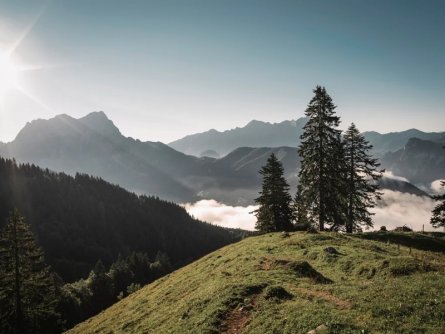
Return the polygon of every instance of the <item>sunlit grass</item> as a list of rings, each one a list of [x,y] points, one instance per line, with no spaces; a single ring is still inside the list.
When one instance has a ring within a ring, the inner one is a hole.
[[[445,254],[438,252],[424,251],[395,244],[361,239],[357,237],[331,233],[316,234],[296,233],[286,238],[277,233],[244,239],[238,243],[223,248],[141,289],[97,316],[76,327],[72,333],[218,333],[220,326],[228,314],[255,296],[256,300],[243,333],[304,333],[324,324],[332,333],[440,333],[444,330],[445,305]],[[319,273],[334,282],[330,284],[317,283],[310,277],[293,269],[292,263],[301,263],[305,261]],[[279,286],[290,294],[292,298],[266,298],[268,293],[280,292]],[[330,245],[340,254],[329,254],[323,250]],[[445,241],[437,239],[440,244],[445,249]],[[407,234],[408,239],[417,236]]]

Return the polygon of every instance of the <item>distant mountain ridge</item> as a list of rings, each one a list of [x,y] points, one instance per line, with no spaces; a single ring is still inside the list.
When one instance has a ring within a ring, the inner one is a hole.
[[[418,138],[410,138],[404,148],[393,152],[386,153],[382,158],[382,163],[387,169],[392,171],[395,175],[400,175],[408,179],[414,183],[429,183],[435,180],[445,178],[445,153],[444,144],[439,143],[427,140],[423,140]]]
[[[103,112],[95,112],[77,120],[67,115],[60,115],[48,120],[38,120],[28,123],[19,133],[14,141],[0,146],[0,155],[10,158],[14,157],[18,162],[30,162],[55,171],[65,172],[73,175],[77,172],[100,176],[107,180],[139,193],[146,193],[177,201],[196,198],[194,191],[178,180],[181,176],[180,171],[174,167],[180,164],[183,172],[187,174],[187,170],[190,165],[196,170],[196,158],[178,152],[166,145],[159,142],[144,142],[123,136],[115,125],[106,116]]]
[[[199,156],[207,150],[211,150],[215,151],[221,156],[225,155],[234,150],[240,147],[268,147],[295,146],[302,132],[302,128],[306,122],[306,118],[300,118],[296,120],[285,121],[278,123],[271,123],[253,120],[243,127],[220,132],[214,129],[201,133],[193,134],[169,143],[169,146],[183,153]]]
[[[286,121],[278,123],[271,123],[254,120],[250,122],[244,127],[223,131],[218,131],[214,129],[201,133],[193,134],[169,143],[170,146],[179,151],[188,154],[199,156],[206,150],[212,150],[217,152],[222,156],[234,150],[239,147],[279,147],[283,146],[296,147],[300,144],[300,137],[303,132],[303,127],[306,123],[307,119],[303,117],[296,120]],[[373,131],[363,132],[364,137],[373,145],[373,153],[377,156],[382,156],[388,152],[393,152],[403,148],[410,138],[416,138],[445,143],[445,132],[425,132],[415,129],[398,132],[392,132],[383,134]]]
[[[393,132],[382,134],[372,131],[362,133],[368,141],[374,146],[373,150],[376,155],[381,156],[389,152],[394,152],[403,148],[408,142],[412,138],[416,138],[433,142],[441,143],[445,143],[445,132],[425,132],[415,129],[404,130],[406,131],[397,132]]]
[[[291,191],[295,192],[300,159],[296,147],[283,146],[275,147],[238,147],[221,158],[215,158],[204,156],[200,158],[182,153],[160,142],[144,142],[123,136],[110,119],[102,112],[95,112],[78,119],[65,115],[60,115],[48,120],[38,120],[28,123],[19,133],[14,141],[0,145],[0,156],[14,158],[19,162],[29,162],[45,168],[74,175],[78,172],[98,176],[108,181],[140,194],[158,196],[164,199],[182,203],[195,201],[203,198],[214,199],[227,204],[245,205],[253,203],[253,199],[257,197],[261,182],[259,171],[272,152],[283,162],[286,176],[291,186]],[[286,122],[276,124],[269,128],[284,127],[293,131],[292,137],[294,142],[298,136],[298,128],[305,120],[301,119],[293,124]],[[420,194],[421,190],[403,185],[400,180],[385,184],[391,189]],[[268,123],[252,122],[248,128],[258,135],[258,128],[269,127]],[[240,128],[231,132],[232,138],[235,132],[239,134],[245,130]],[[207,151],[214,155],[218,152]]]

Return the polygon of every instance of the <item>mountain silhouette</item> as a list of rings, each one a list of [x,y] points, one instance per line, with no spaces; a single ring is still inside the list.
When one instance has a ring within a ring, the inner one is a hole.
[[[265,163],[270,154],[274,153],[283,164],[286,176],[294,193],[298,181],[299,157],[297,147],[283,146],[275,146],[258,147],[258,145],[238,147],[218,159],[206,156],[200,158],[182,153],[160,142],[145,142],[124,136],[108,117],[102,112],[95,112],[78,119],[65,115],[60,115],[48,120],[36,120],[27,124],[12,142],[0,145],[0,155],[9,158],[14,158],[19,162],[29,162],[45,168],[74,175],[78,172],[98,176],[139,194],[153,195],[175,202],[192,202],[202,198],[211,198],[228,204],[244,205],[253,203],[253,199],[257,197],[261,182],[261,178],[258,172]],[[261,144],[269,140],[278,127],[288,135],[288,141],[296,141],[305,118],[293,122],[289,121],[273,124],[253,120],[244,128],[237,128],[228,132],[234,145],[236,137],[247,131],[251,133],[250,141],[259,138],[261,131],[269,136],[261,139]],[[418,166],[417,162],[404,157],[406,166],[402,168],[396,160],[397,155],[388,154],[383,161],[383,166],[389,170],[395,169],[394,174],[404,176],[411,180],[407,175],[414,176],[416,180],[430,180],[422,175],[424,171],[430,173],[429,167]],[[389,136],[372,133],[373,138],[377,139],[387,147],[396,147],[400,144],[388,144],[389,141],[402,142],[394,133]],[[382,183],[390,189],[413,193],[420,192],[397,181]],[[225,134],[219,132],[221,142],[227,149],[230,145],[223,142]],[[410,166],[417,166],[418,172],[407,173]],[[215,129],[207,132],[205,136],[212,136],[218,133]],[[218,156],[218,151],[207,149],[209,155]],[[425,164],[435,164],[435,159],[425,160]],[[202,145],[210,143],[203,140]],[[199,146],[196,151],[203,152]]]

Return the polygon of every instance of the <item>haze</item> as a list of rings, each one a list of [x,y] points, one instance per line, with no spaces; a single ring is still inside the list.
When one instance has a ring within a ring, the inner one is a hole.
[[[221,130],[243,125],[253,119],[276,122],[301,117],[316,84],[325,85],[339,107],[338,112],[346,125],[354,120],[361,130],[394,131],[415,127],[425,131],[440,131],[445,123],[442,99],[444,90],[445,25],[442,14],[445,7],[443,1],[336,1],[228,1],[0,1],[0,50],[6,51],[14,44],[13,61],[33,70],[22,71],[18,79],[21,89],[11,89],[3,96],[0,117],[0,141],[11,141],[28,120],[46,118],[63,113],[78,117],[95,110],[104,110],[126,135],[141,139],[168,142],[188,134],[215,128]]]

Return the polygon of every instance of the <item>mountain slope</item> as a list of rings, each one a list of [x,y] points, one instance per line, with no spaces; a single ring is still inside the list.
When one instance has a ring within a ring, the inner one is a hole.
[[[445,143],[445,132],[432,132],[428,133],[415,129],[409,129],[409,130],[398,132],[393,132],[382,134],[372,131],[363,133],[365,139],[369,141],[373,146],[373,151],[376,156],[381,156],[388,152],[393,152],[403,148],[407,143],[410,138],[417,138],[441,143]]]
[[[124,137],[103,112],[94,112],[78,120],[66,115],[60,115],[48,120],[37,120],[27,124],[20,132],[13,142],[0,146],[0,155],[9,158],[14,157],[17,161],[34,163],[45,168],[73,175],[78,172],[99,176],[111,182],[116,183],[132,191],[159,196],[170,200],[179,201],[193,200],[196,196],[195,191],[182,183],[181,176],[190,172],[199,172],[199,159],[182,154],[159,142],[143,142],[130,138]]]
[[[300,118],[295,121],[284,121],[280,123],[271,123],[254,120],[243,127],[220,132],[214,129],[201,133],[190,135],[178,140],[169,143],[170,146],[179,151],[188,154],[199,156],[204,152],[208,150],[213,150],[222,156],[240,147],[264,147],[297,146],[302,132],[302,128],[306,122],[306,118]]]
[[[287,146],[271,147],[258,147],[257,143],[270,142],[275,135],[279,141],[283,132],[294,144],[305,120],[301,119],[293,123],[289,121],[277,124],[258,122],[251,122],[247,127],[223,133],[221,138],[232,138],[232,143],[238,143],[240,138],[247,142],[259,141],[251,147],[238,147],[220,159],[208,157],[199,158],[187,155],[159,142],[144,142],[123,136],[110,119],[102,112],[94,112],[78,120],[66,115],[61,115],[49,120],[37,120],[27,124],[13,142],[0,145],[0,156],[14,158],[18,161],[34,163],[42,167],[74,175],[79,172],[101,177],[136,193],[153,195],[177,202],[193,202],[201,198],[214,199],[228,204],[239,205],[251,204],[257,196],[262,181],[258,172],[273,152],[284,165],[286,176],[294,194],[297,181],[297,174],[299,166],[299,156],[296,148]],[[398,187],[398,182],[382,183],[389,185],[390,189],[402,191],[413,189],[409,187]],[[198,143],[207,144],[206,140],[202,141],[198,135]],[[432,159],[425,164],[435,163]]]
[[[295,121],[284,121],[280,123],[270,123],[253,120],[244,127],[223,131],[221,132],[213,129],[208,131],[187,136],[181,139],[169,143],[170,146],[179,151],[188,154],[199,156],[207,150],[215,151],[222,156],[240,147],[278,147],[282,146],[297,147],[300,142],[300,137],[303,132],[303,127],[306,122],[306,118],[300,118]],[[431,141],[445,143],[445,132],[433,132],[429,133],[414,129],[410,129],[405,131],[382,134],[374,131],[364,132],[363,134],[368,141],[374,146],[373,153],[377,156],[381,156],[386,153],[396,151],[404,147],[409,138],[418,138]]]
[[[120,254],[125,255],[134,251],[146,253],[153,258],[159,250],[167,254],[174,264],[182,264],[236,240],[236,236],[229,231],[194,219],[188,215],[184,209],[178,205],[151,197],[138,196],[98,178],[77,174],[75,177],[43,170],[37,167],[28,165],[17,166],[10,160],[0,159],[0,227],[5,223],[9,212],[17,206],[31,226],[45,252],[47,261],[65,281],[73,281],[85,276],[100,258],[108,267]]]
[[[385,154],[382,158],[382,165],[389,170],[391,170],[394,174],[405,177],[414,183],[419,183],[428,184],[435,180],[445,178],[445,149],[443,148],[444,144],[434,142],[411,137],[403,149],[393,152]]]
[[[286,239],[280,234],[270,234],[245,239],[238,243],[223,248],[177,271],[146,286],[98,315],[75,327],[69,333],[260,333],[306,333],[317,328],[325,333],[382,333],[389,332],[412,333],[439,333],[444,330],[443,319],[445,315],[445,258],[443,253],[427,252],[375,241],[361,239],[355,236],[328,233],[318,234],[294,233]],[[424,244],[435,243],[445,251],[445,241],[426,236],[401,234],[400,238],[406,240],[411,237],[419,240]]]

